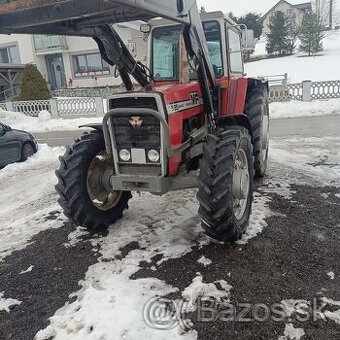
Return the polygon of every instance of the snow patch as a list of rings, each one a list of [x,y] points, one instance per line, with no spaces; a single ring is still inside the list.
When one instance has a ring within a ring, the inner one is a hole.
[[[305,335],[305,331],[301,328],[295,328],[292,323],[288,323],[285,327],[284,336],[279,337],[279,340],[299,340]]]
[[[67,248],[75,246],[75,245],[81,241],[81,237],[84,236],[89,235],[89,233],[86,228],[82,227],[78,226],[80,227],[77,227],[75,231],[74,231],[68,235],[68,242],[63,245]]]
[[[327,310],[323,313],[326,318],[338,324],[340,324],[340,308],[338,310],[332,311]],[[325,297],[321,299],[323,300],[322,301],[333,307],[340,307],[340,302],[340,301],[335,301],[331,299]]]
[[[241,240],[236,243],[242,245],[247,244],[249,240],[250,240],[260,234],[267,225],[265,219],[272,214],[268,206],[270,199],[269,197],[262,194],[258,192],[254,192],[254,198],[252,216],[251,214],[249,226],[245,234]]]
[[[200,263],[206,267],[207,266],[211,265],[212,263],[212,261],[204,256],[203,256],[196,262]]]
[[[29,240],[38,233],[49,228],[58,228],[63,224],[59,222],[63,217],[58,217],[59,221],[44,218],[51,212],[60,209],[57,203],[57,195],[54,189],[56,178],[54,172],[58,165],[58,156],[65,150],[62,148],[51,148],[46,145],[39,145],[39,152],[23,163],[16,163],[7,166],[0,171],[0,182],[7,184],[2,186],[0,206],[0,261],[11,254],[14,250],[19,250],[25,248],[30,242]]]
[[[325,303],[326,303],[333,306],[339,306],[340,308],[340,301],[336,301],[332,299],[326,298],[328,297],[323,297],[321,300]]]
[[[291,101],[289,102],[275,102],[270,104],[270,118],[273,119],[289,118],[306,117],[321,116],[336,115],[340,115],[340,99],[330,99],[328,100],[317,100],[310,102]]]
[[[335,273],[331,271],[332,272],[328,272],[327,274],[330,279],[333,280],[335,279]]]
[[[300,311],[304,311],[304,310],[308,309],[310,304],[305,300],[301,300],[287,299],[289,300],[285,300],[281,301],[281,305],[286,316],[288,321],[285,326],[284,336],[280,336],[277,340],[300,340],[302,336],[306,335],[305,334],[304,330],[301,328],[295,328],[292,323],[292,316]]]
[[[340,31],[335,31],[328,37],[323,40],[324,49],[320,54],[320,56],[306,57],[303,55],[298,53],[294,55],[278,58],[271,58],[248,63],[245,64],[245,71],[249,77],[266,76],[288,74],[288,83],[294,83],[301,82],[305,80],[319,81],[340,80],[340,68],[333,66],[338,65],[340,54]],[[263,38],[257,43],[255,55],[265,55],[265,45],[266,41]],[[311,70],[317,70],[317,72],[311,72]]]
[[[197,303],[199,298],[215,298],[219,302],[230,302],[230,291],[233,287],[226,282],[227,281],[222,280],[207,284],[203,282],[203,278],[200,273],[198,276],[194,278],[192,282],[182,293],[182,296],[185,302],[186,300],[185,309],[186,313],[194,312],[197,308]]]
[[[23,271],[22,271],[19,273],[20,275],[28,273],[32,271],[34,267],[32,264],[29,268]]]
[[[292,200],[292,195],[296,193],[296,191],[292,190],[290,184],[287,182],[282,181],[278,183],[277,183],[272,180],[263,183],[263,186],[261,186],[261,191],[265,193],[276,194],[288,200]]]
[[[79,126],[91,123],[101,123],[103,118],[104,117],[90,117],[66,119],[66,118],[47,119],[47,114],[42,114],[43,118],[41,119],[38,117],[30,117],[23,114],[22,113],[6,111],[0,109],[0,120],[1,122],[10,126],[14,129],[25,130],[32,133],[36,132],[59,131],[68,131],[77,130]]]
[[[288,138],[290,139],[275,138],[271,139],[271,146],[269,156],[271,161],[280,164],[284,167],[285,173],[290,169],[294,169],[294,178],[298,179],[297,184],[316,182],[321,185],[327,185],[338,186],[340,183],[340,137],[325,137],[321,138],[311,137],[306,138]],[[289,176],[288,181],[291,182],[293,181]]]
[[[50,121],[52,117],[50,112],[46,110],[44,110],[40,112],[38,116],[39,120],[39,122],[45,122]]]
[[[178,291],[178,287],[173,287],[156,278],[130,279],[131,275],[139,271],[141,261],[150,263],[155,255],[163,254],[163,261],[172,258],[178,258],[191,251],[194,246],[200,243],[207,244],[211,241],[201,230],[197,213],[196,190],[183,190],[180,195],[175,191],[159,197],[145,193],[140,196],[135,195],[130,204],[134,207],[125,214],[124,219],[110,228],[108,236],[92,241],[93,248],[98,248],[101,255],[97,263],[89,267],[84,280],[80,282],[82,288],[76,293],[72,295],[78,298],[75,302],[65,304],[50,320],[50,325],[37,334],[37,340],[47,339],[52,337],[56,340],[100,339],[109,336],[113,339],[193,339],[197,337],[194,331],[184,334],[179,326],[171,329],[161,330],[150,328],[143,319],[143,313],[150,300]],[[128,246],[132,242],[136,242],[139,246],[122,257],[121,249]]]
[[[309,306],[310,303],[308,301],[300,299],[301,300],[288,299],[286,300],[282,300],[281,303],[282,306],[285,314],[289,319],[293,316],[293,314],[297,313],[305,308]]]
[[[5,311],[8,313],[10,313],[10,307],[17,305],[19,305],[23,302],[18,300],[10,298],[6,299],[2,296],[4,296],[4,292],[0,292],[0,311]]]

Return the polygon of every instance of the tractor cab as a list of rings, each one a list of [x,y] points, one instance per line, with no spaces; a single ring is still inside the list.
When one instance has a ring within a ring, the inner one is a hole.
[[[201,14],[203,28],[209,52],[209,56],[213,66],[215,76],[218,80],[228,76],[236,77],[242,77],[244,72],[242,53],[242,35],[238,25],[233,21],[221,12],[212,12],[210,13]],[[145,34],[149,35],[149,66],[152,72],[155,83],[174,82],[180,81],[180,71],[182,70],[180,62],[180,39],[184,27],[168,20],[160,19],[154,19],[149,22],[148,29],[144,24],[141,29],[150,32]],[[197,76],[194,65],[189,56],[189,66],[190,80],[197,80]]]

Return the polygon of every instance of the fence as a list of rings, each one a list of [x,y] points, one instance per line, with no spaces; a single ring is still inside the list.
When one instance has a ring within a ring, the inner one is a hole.
[[[318,82],[304,81],[300,83],[281,85],[273,85],[269,87],[269,101],[274,102],[295,100],[302,101],[309,101],[319,99],[323,99],[340,98],[340,80],[335,81],[328,81]]]
[[[50,101],[48,100],[40,100],[38,101],[27,101],[7,102],[8,103],[10,107],[10,111],[25,113],[26,115],[34,117],[39,115],[39,112],[45,110],[51,111]]]
[[[98,97],[107,98],[113,94],[119,91],[119,90],[124,91],[121,87],[115,86],[116,87],[111,86],[107,86],[105,87],[95,87],[89,88],[91,87],[81,88],[70,88],[55,90],[51,91],[53,97]]]
[[[10,100],[13,98],[14,98],[18,97],[21,91],[20,88],[20,86],[15,86],[15,87],[7,89],[4,91],[0,92],[0,99],[1,101]]]
[[[100,97],[85,97],[81,98],[59,98],[54,100],[56,105],[56,110],[59,117],[74,117],[96,115],[103,115],[104,113],[103,99]]]
[[[306,101],[318,99],[340,98],[340,81],[335,81],[315,82],[305,81],[301,83],[296,83],[288,84],[288,74],[284,74],[280,75],[263,76],[269,83],[269,102],[297,100],[298,101]],[[107,98],[115,92],[119,91],[119,88],[115,87],[104,87],[100,88],[84,88],[64,89],[53,91],[53,96],[76,97],[98,97]]]
[[[285,74],[279,75],[261,76],[259,76],[259,78],[263,78],[267,80],[270,86],[284,86],[288,84],[288,75],[286,72]]]
[[[54,98],[49,100],[39,101],[25,101],[0,103],[0,109],[11,111],[20,112],[33,117],[37,117],[42,110],[48,110],[54,118],[61,117],[66,117],[71,118],[79,117],[102,116],[104,113],[103,98],[112,94],[113,88],[108,88],[105,96],[87,97],[59,98]],[[287,84],[284,82],[280,85],[271,83],[269,87],[269,102],[280,102],[293,100],[302,101],[308,101],[320,99],[340,98],[340,80],[337,81],[331,81],[317,82],[305,81],[301,83]]]
[[[87,117],[94,116],[102,116],[104,113],[103,99],[100,97],[85,97],[81,98],[55,98],[48,100],[26,101],[0,103],[0,108],[10,111],[19,112],[32,117],[38,117],[39,113],[44,110],[49,111],[54,118],[62,117],[65,118]]]

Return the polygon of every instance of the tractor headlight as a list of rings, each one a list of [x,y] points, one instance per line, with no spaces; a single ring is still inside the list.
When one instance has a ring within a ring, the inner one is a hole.
[[[126,149],[122,149],[121,151],[120,149],[119,155],[119,159],[120,157],[121,161],[128,162],[131,160],[131,155],[130,151]]]
[[[155,163],[159,162],[160,158],[160,155],[158,151],[153,149],[148,151],[147,156],[149,161]]]

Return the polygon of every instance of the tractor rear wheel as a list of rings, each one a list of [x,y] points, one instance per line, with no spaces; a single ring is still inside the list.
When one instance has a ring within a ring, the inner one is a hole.
[[[75,223],[91,230],[101,230],[105,229],[122,217],[124,209],[128,209],[128,201],[132,197],[130,192],[116,191],[109,191],[104,184],[104,180],[114,174],[113,164],[108,159],[105,149],[105,145],[103,135],[97,132],[86,133],[71,146],[60,159],[60,168],[56,172],[58,183],[55,188],[59,195],[58,202],[63,209],[66,216]]]
[[[263,86],[259,86],[252,89],[247,96],[247,102],[245,112],[249,117],[252,130],[253,138],[254,161],[255,173],[255,177],[259,178],[263,177],[265,173],[267,168],[269,144],[269,113],[268,96],[268,92],[267,88]]]
[[[237,127],[228,127],[220,131],[215,135],[209,135],[204,151],[201,162],[199,180],[199,188],[197,196],[200,205],[199,212],[202,226],[209,236],[220,241],[235,241],[240,239],[245,232],[249,224],[253,197],[253,181],[254,175],[253,152],[250,134],[245,128],[236,126]]]

